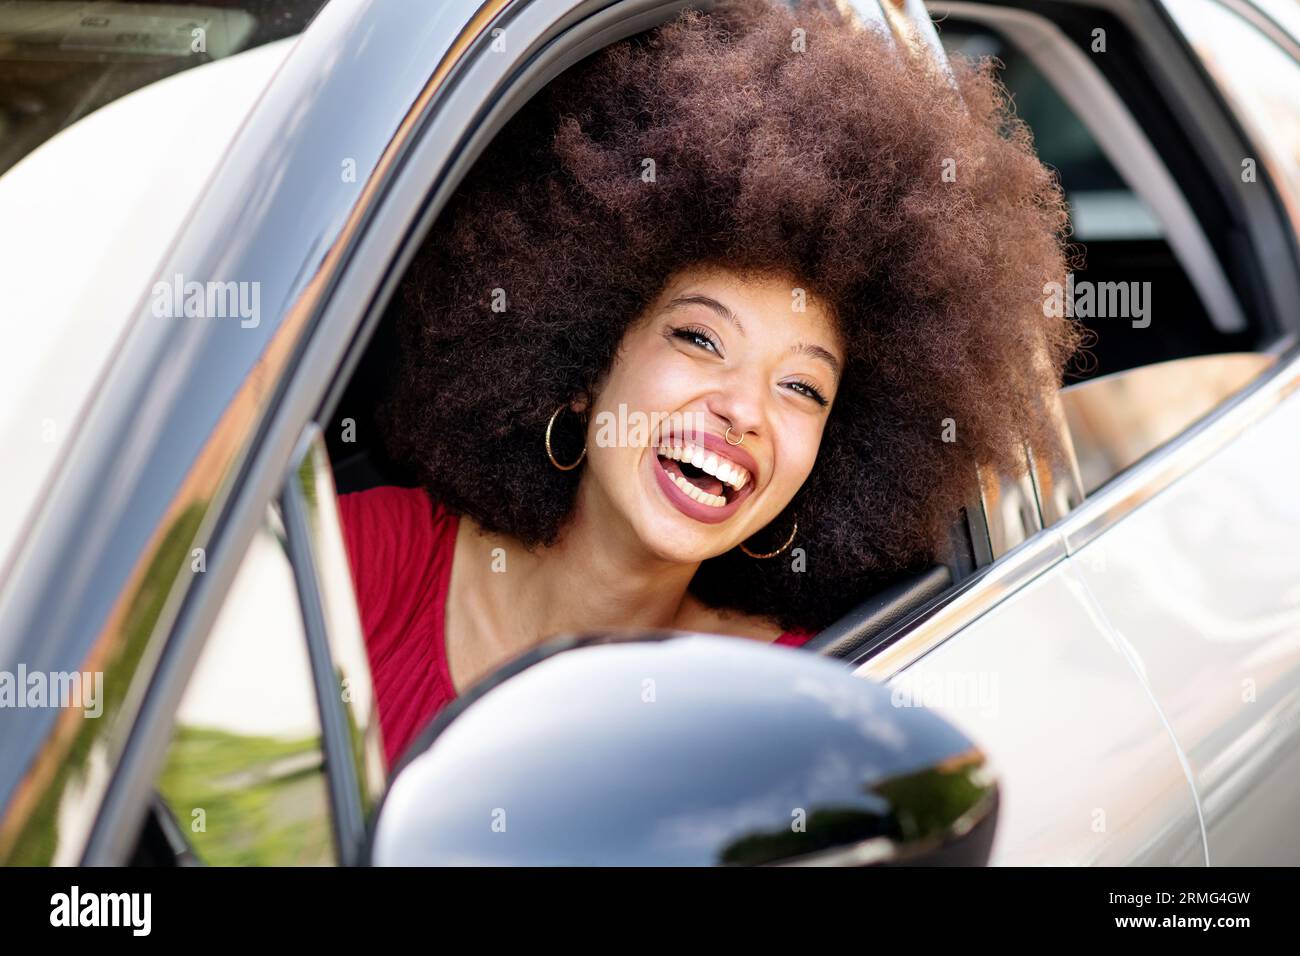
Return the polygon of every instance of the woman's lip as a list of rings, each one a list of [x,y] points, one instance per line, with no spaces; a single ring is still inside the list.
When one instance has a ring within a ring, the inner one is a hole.
[[[674,443],[674,439],[679,439],[680,443],[689,443],[703,446],[707,450],[744,468],[749,474],[749,479],[741,489],[757,483],[760,477],[758,464],[752,455],[740,445],[733,445],[722,436],[709,432],[688,432],[670,431],[660,438],[654,450],[666,446],[671,447]]]
[[[753,490],[755,484],[752,480],[746,483],[725,506],[717,507],[709,506],[695,500],[680,489],[668,474],[657,454],[649,456],[655,479],[670,503],[687,516],[704,523],[717,524],[731,517]]]

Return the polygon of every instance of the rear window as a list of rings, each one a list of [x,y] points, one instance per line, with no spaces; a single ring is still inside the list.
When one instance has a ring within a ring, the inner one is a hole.
[[[203,4],[147,2],[126,3],[65,0],[0,0],[0,176],[49,138],[108,103],[162,78],[302,31],[325,0],[212,0]]]

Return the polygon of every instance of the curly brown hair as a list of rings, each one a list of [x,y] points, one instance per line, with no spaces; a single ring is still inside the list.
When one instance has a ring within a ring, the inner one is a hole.
[[[401,357],[392,395],[381,413],[391,456],[410,465],[436,501],[530,547],[553,543],[571,509],[580,471],[560,472],[549,465],[541,438],[557,406],[592,390],[610,367],[626,328],[679,268],[709,260],[735,269],[790,273],[834,309],[846,347],[846,368],[811,476],[770,531],[778,546],[795,519],[807,569],[796,573],[788,560],[751,560],[736,550],[703,563],[691,588],[707,604],[771,618],[786,627],[820,628],[845,612],[869,587],[942,554],[949,527],[976,489],[976,465],[1007,475],[1020,470],[1020,442],[1054,453],[1046,405],[1079,338],[1072,322],[1043,315],[1042,286],[1064,276],[1065,205],[1054,175],[1040,163],[989,62],[953,64],[955,85],[934,62],[872,29],[852,29],[829,10],[790,11],[762,0],[739,0],[705,13],[687,10],[671,23],[604,49],[565,72],[516,115],[482,155],[448,206],[408,273],[399,328]],[[504,290],[507,311],[493,311],[494,290]],[[805,31],[805,49],[791,49],[795,28]]]

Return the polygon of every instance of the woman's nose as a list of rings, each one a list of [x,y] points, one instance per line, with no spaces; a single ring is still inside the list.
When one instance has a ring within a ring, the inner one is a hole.
[[[731,426],[733,436],[741,436],[761,433],[763,419],[762,400],[756,388],[751,384],[734,381],[722,387],[708,401],[709,411]]]

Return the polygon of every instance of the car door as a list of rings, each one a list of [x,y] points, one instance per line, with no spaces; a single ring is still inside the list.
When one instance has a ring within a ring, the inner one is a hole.
[[[329,425],[334,405],[417,244],[484,145],[522,104],[555,75],[603,46],[671,19],[687,5],[685,1],[598,3],[463,2],[421,8],[331,0],[298,40],[221,164],[157,274],[255,285],[262,310],[256,322],[149,322],[145,307],[66,458],[66,484],[41,515],[43,530],[0,603],[0,622],[18,631],[40,620],[48,653],[81,663],[90,654],[112,662],[117,684],[93,746],[72,752],[66,739],[15,741],[15,767],[37,762],[61,771],[27,792],[65,802],[85,827],[60,836],[59,859],[97,864],[127,861],[160,773],[184,681],[220,611],[248,543],[255,539],[308,424]],[[22,839],[46,825],[20,809],[5,824]],[[198,549],[208,556],[207,571],[195,573],[186,557]],[[49,615],[60,605],[79,613]]]
[[[1294,806],[1294,631],[1297,561],[1294,494],[1261,490],[1268,479],[1294,473],[1294,316],[1268,313],[1297,273],[1288,246],[1261,245],[1255,265],[1280,264],[1257,297],[1236,277],[1230,256],[1182,287],[1212,331],[1194,335],[1169,321],[1108,327],[1107,374],[1064,389],[1061,409],[1088,499],[1065,508],[1045,507],[1045,530],[1009,553],[868,660],[859,673],[892,681],[899,706],[936,705],[988,749],[1001,773],[1005,803],[992,858],[995,863],[1179,863],[1295,861],[1288,840],[1268,840],[1287,824],[1284,802]],[[1131,103],[1085,55],[1091,33],[1008,5],[942,4],[949,28],[978,24],[1012,41],[1011,52],[1033,52],[1054,82],[1089,90],[1087,121],[1104,120],[1098,102]],[[1178,185],[1170,171],[1147,166],[1150,175],[1115,177],[1135,190],[1122,209],[1175,253],[1186,273],[1210,251],[1204,207],[1151,185]],[[1281,204],[1245,190],[1240,233],[1262,235],[1285,219]],[[1178,51],[1177,36],[1134,35],[1151,10],[1125,24],[1105,20],[1113,43],[1143,42]],[[1134,128],[1131,117],[1114,117],[1095,136],[1105,154],[1118,127]],[[1199,120],[1212,130],[1223,123],[1207,96]],[[1150,141],[1135,151],[1163,164],[1162,152]],[[1030,103],[1034,91],[1012,87],[1019,101]],[[1132,155],[1116,163],[1122,173],[1132,172]],[[1234,313],[1256,331],[1234,330]],[[1225,191],[1231,192],[1240,167],[1235,161]],[[1212,159],[1219,143],[1208,143],[1202,155]],[[1215,346],[1248,350],[1216,355]],[[1090,222],[1115,228],[1114,217]]]
[[[262,527],[302,435],[420,203],[408,197],[379,228],[370,228],[415,137],[454,85],[463,111],[432,134],[444,153],[419,170],[423,193],[461,151],[464,129],[492,91],[447,82],[470,52],[498,78],[514,63],[488,49],[488,25],[526,5],[449,3],[419,12],[421,30],[411,30],[412,10],[396,5],[333,0],[293,43],[150,275],[140,277],[135,314],[67,442],[27,539],[0,591],[0,650],[48,670],[105,673],[103,716],[74,725],[65,714],[27,711],[0,729],[0,859],[40,863],[121,863],[131,858],[139,825],[159,778],[178,701],[247,549]],[[252,288],[261,307],[246,321],[203,315],[158,316],[152,309],[151,287],[183,282]],[[377,238],[388,252],[370,259],[359,248],[361,235]],[[348,268],[355,279],[343,294],[339,276]]]
[[[1300,451],[1300,364],[1291,351],[1270,366],[1267,379],[1209,424],[1184,438],[1172,451],[1164,476],[1152,483],[1130,483],[1125,491],[1139,506],[1077,522],[1064,531],[1086,587],[1101,606],[1115,639],[1130,649],[1179,747],[1197,791],[1211,864],[1296,865],[1300,860],[1300,833],[1296,826],[1300,795]],[[1300,47],[1247,8],[1210,0],[1184,0],[1167,4],[1174,20],[1209,71],[1253,147],[1249,154],[1270,170],[1279,193],[1293,203],[1300,193]],[[1211,378],[1213,369],[1201,368],[1197,377]]]

